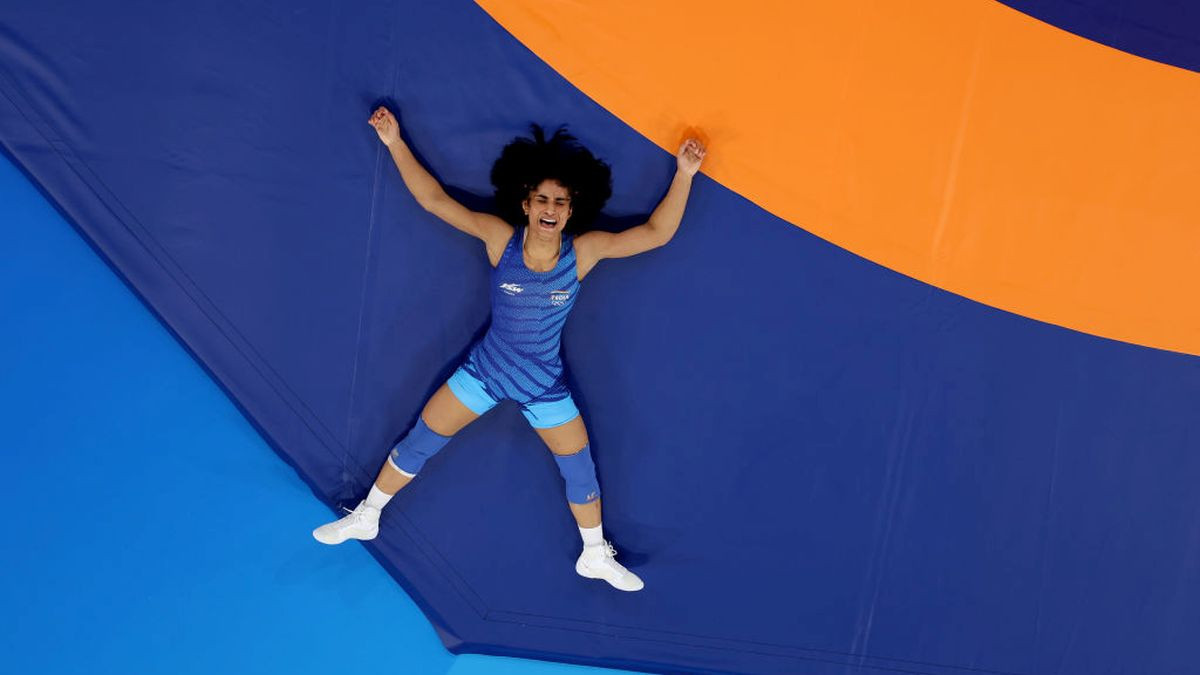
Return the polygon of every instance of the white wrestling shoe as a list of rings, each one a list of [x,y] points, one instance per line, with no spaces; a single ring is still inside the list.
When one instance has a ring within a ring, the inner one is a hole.
[[[644,584],[639,577],[615,561],[616,552],[610,543],[606,541],[601,545],[585,547],[576,564],[576,570],[579,575],[587,578],[602,579],[617,589],[624,591],[638,591],[644,589]]]
[[[367,505],[364,500],[355,509],[339,520],[320,526],[313,531],[313,535],[316,540],[324,544],[334,545],[342,543],[348,539],[369,540],[373,539],[377,536],[380,510]]]

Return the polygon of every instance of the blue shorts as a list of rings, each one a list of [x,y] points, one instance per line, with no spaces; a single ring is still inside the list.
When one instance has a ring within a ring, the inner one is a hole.
[[[580,414],[569,394],[565,398],[552,401],[542,401],[536,400],[520,404],[521,412],[534,428],[545,428],[556,427],[572,420]],[[469,409],[480,416],[498,404],[498,400],[492,397],[481,382],[463,369],[459,367],[447,381],[447,385],[455,396]]]

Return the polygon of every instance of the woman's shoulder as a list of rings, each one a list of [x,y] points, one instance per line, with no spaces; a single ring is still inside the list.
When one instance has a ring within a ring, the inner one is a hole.
[[[498,267],[513,247],[513,243],[520,240],[518,235],[521,228],[506,224],[507,231],[502,232],[498,232],[494,238],[489,239],[486,243],[486,247],[490,265],[494,268]]]

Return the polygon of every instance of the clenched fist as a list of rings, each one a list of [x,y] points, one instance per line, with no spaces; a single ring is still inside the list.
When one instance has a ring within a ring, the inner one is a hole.
[[[398,123],[393,113],[384,106],[380,106],[369,118],[368,122],[375,130],[381,142],[389,146],[400,140],[399,127]]]

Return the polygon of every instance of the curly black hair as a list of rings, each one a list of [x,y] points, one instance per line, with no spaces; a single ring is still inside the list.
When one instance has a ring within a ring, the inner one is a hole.
[[[571,216],[567,224],[567,231],[572,234],[582,231],[595,220],[612,193],[611,170],[608,164],[596,157],[563,127],[559,127],[548,140],[541,126],[534,123],[531,127],[532,137],[517,137],[505,146],[492,168],[490,177],[495,190],[495,202],[498,215],[510,224],[519,225],[527,222],[522,205],[536,187],[549,178],[565,187],[571,196]]]

